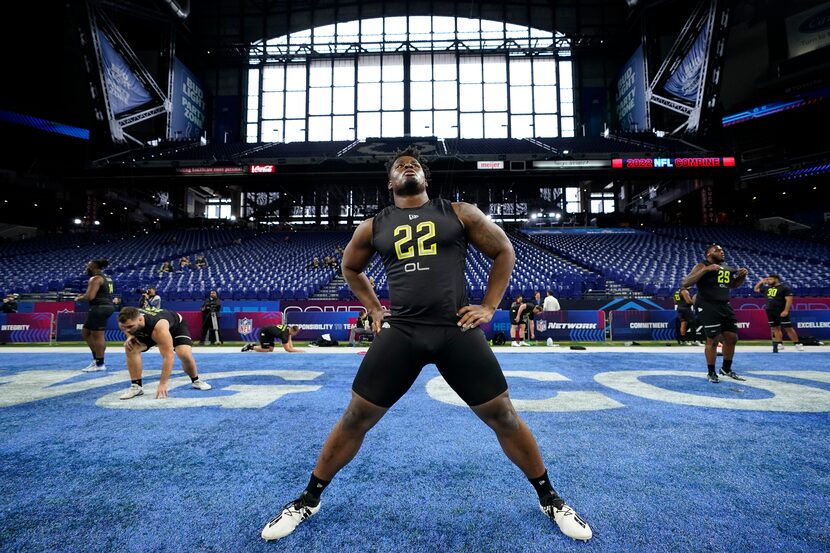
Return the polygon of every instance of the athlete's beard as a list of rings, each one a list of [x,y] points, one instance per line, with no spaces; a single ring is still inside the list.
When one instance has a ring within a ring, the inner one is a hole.
[[[414,196],[422,193],[425,189],[425,184],[413,175],[412,177],[405,177],[403,185],[394,189],[394,194],[398,196]]]

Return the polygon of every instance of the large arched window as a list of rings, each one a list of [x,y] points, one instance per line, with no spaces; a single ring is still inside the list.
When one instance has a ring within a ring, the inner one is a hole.
[[[251,51],[248,87],[247,140],[280,142],[350,140],[372,137],[435,136],[442,138],[511,138],[574,136],[573,73],[569,42],[564,36],[532,28],[492,21],[438,16],[414,16],[367,19],[318,27],[254,44]]]

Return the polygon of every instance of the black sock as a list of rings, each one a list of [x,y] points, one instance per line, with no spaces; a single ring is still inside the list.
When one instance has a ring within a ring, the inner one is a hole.
[[[140,386],[142,386],[142,380],[140,377],[139,379],[131,380],[131,383]]]
[[[312,473],[308,484],[305,491],[310,497],[318,502],[321,495],[330,482],[325,480],[320,479]]]
[[[723,362],[722,368],[723,372],[727,372],[725,373],[731,372],[732,360],[730,359],[724,359]]]
[[[713,364],[708,364],[707,366],[709,375],[710,374],[714,374],[715,372],[715,365]]]
[[[95,362],[97,366],[101,366],[104,365],[104,357],[99,357],[101,358],[94,358]]]
[[[556,494],[549,479],[547,471],[545,471],[541,476],[534,478],[530,478],[528,479],[533,486],[537,493],[540,499],[550,494]]]
[[[196,377],[192,376],[190,377],[192,382],[194,382],[198,380],[199,378],[198,374]]]

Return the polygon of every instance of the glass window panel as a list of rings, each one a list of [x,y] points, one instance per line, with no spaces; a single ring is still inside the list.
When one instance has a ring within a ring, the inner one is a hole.
[[[379,82],[381,79],[381,56],[362,56],[358,58],[358,82]]]
[[[503,22],[487,20],[481,20],[481,35],[483,39],[502,39],[504,26]]]
[[[434,101],[436,109],[453,109],[457,108],[457,85],[455,81],[439,81],[434,83]]]
[[[556,86],[533,86],[534,96],[534,109],[536,113],[555,113],[557,104],[556,99]]]
[[[286,77],[286,90],[300,90],[304,91],[306,88],[306,65],[304,64],[293,64],[288,66]]]
[[[254,123],[255,124],[248,124],[246,127],[246,141],[249,143],[258,141],[258,137],[257,130],[258,124]]]
[[[559,62],[559,69],[560,87],[569,89],[573,88],[573,75],[572,62],[568,61]]]
[[[563,102],[561,105],[561,114],[564,116],[569,116],[569,117],[574,115],[574,104],[570,102]]]
[[[331,125],[332,127],[331,117],[325,116],[327,117],[309,117],[308,121],[309,125],[308,130],[308,141],[331,141]]]
[[[507,111],[507,88],[506,84],[484,84],[484,109],[487,111]]]
[[[355,135],[354,120],[354,116],[333,116],[332,131],[332,140],[354,140]]]
[[[462,33],[464,34],[464,38],[478,38],[480,29],[480,21],[477,19],[464,18],[460,17],[457,20],[457,29],[459,38],[462,38]]]
[[[372,111],[380,109],[381,91],[381,87],[380,83],[358,83],[358,111]]]
[[[484,82],[491,83],[504,83],[507,81],[506,64],[506,59],[502,56],[483,56],[483,72]]]
[[[560,92],[560,102],[566,102],[573,103],[573,89],[560,89],[559,94]]]
[[[459,81],[462,83],[481,83],[482,81],[481,57],[465,56],[459,58]]]
[[[387,17],[385,20],[385,37],[387,41],[396,42],[402,42],[407,40],[407,17]]]
[[[410,85],[410,97],[411,109],[415,110],[422,109],[430,109],[433,107],[432,102],[432,82],[412,82]]]
[[[438,111],[434,112],[434,126],[435,136],[443,138],[458,138],[458,113],[454,110],[452,111]]]
[[[275,66],[265,66],[263,73],[263,91],[280,91],[284,90],[284,83],[285,69],[283,65],[277,65]]]
[[[248,96],[259,95],[259,69],[252,69],[248,71]]]
[[[531,66],[531,62],[530,58],[510,58],[510,85],[528,85],[532,84]]]
[[[357,129],[357,138],[361,140],[371,137],[380,137],[380,112],[371,112],[369,113],[357,113],[357,120],[358,124]]]
[[[355,68],[353,59],[338,59],[334,61],[334,70],[333,84],[336,86],[350,86],[354,84],[355,78]]]
[[[304,30],[292,33],[289,35],[289,39],[290,43],[295,44],[309,44],[311,41],[311,29]]]
[[[485,138],[507,138],[508,134],[507,123],[507,113],[484,113],[484,134]]]
[[[283,106],[283,99],[284,93],[280,92],[266,92],[262,94],[262,115],[263,119],[280,119],[284,117]],[[291,94],[298,94],[296,93],[288,93]]]
[[[402,137],[404,133],[404,117],[403,112],[384,112],[382,115],[382,136],[387,137]]]
[[[409,16],[409,39],[414,42],[431,40],[431,18],[428,16]]]
[[[383,61],[383,81],[388,82],[399,82],[403,81],[403,57],[398,55],[394,56],[384,56]]]
[[[556,68],[554,58],[535,58],[533,61],[533,82],[537,85],[553,85],[556,81]]]
[[[354,99],[354,87],[335,87],[333,99],[334,101],[334,114],[353,114],[355,110]]]
[[[287,35],[282,35],[282,36],[270,39],[266,41],[267,46],[268,45],[273,45],[286,44],[287,42]],[[260,44],[262,43],[258,41],[256,44]]]
[[[289,142],[306,141],[305,134],[306,129],[305,126],[305,120],[301,119],[299,120],[286,120],[285,125],[285,134],[284,141]]]
[[[593,198],[590,202],[591,206],[591,213],[602,213],[602,204],[603,204],[602,200],[593,200]]]
[[[309,87],[328,87],[332,85],[332,64],[331,60],[314,60],[310,62]]]
[[[449,40],[451,41],[455,39],[455,18],[442,16],[434,16],[432,26],[434,40]]]
[[[247,99],[247,108],[255,110],[259,109],[259,103],[260,97],[258,96],[249,96]]]
[[[279,120],[280,121],[263,121],[261,126],[262,132],[262,142],[280,142],[282,139],[283,125],[283,121]]]
[[[401,82],[396,82],[390,83],[384,82],[382,85],[382,110],[399,110],[403,109],[404,97],[404,84]]]
[[[460,90],[461,94],[460,101],[460,107],[462,111],[469,112],[479,112],[483,110],[483,89],[481,84],[460,84]]]
[[[256,109],[250,109],[248,110],[247,111],[247,117],[246,121],[249,123],[254,123],[258,121],[258,110]]]
[[[454,81],[457,79],[456,60],[456,56],[453,54],[433,54],[433,63],[434,81]]]
[[[314,36],[313,40],[314,44],[327,44],[335,42],[335,24],[330,24],[332,25],[327,25],[318,27],[313,30]]]
[[[343,42],[352,43],[359,42],[359,36],[360,30],[359,26],[360,22],[356,20],[354,21],[339,23],[338,22],[337,27],[338,42]]]
[[[304,90],[299,92],[287,92],[286,97],[285,116],[289,118],[300,118],[305,117],[306,111],[306,94]]]
[[[506,38],[523,38],[527,37],[529,33],[527,27],[508,23],[505,27]]]
[[[331,114],[332,106],[332,88],[309,88],[309,113],[315,115],[327,115]]]
[[[556,115],[537,115],[535,118],[535,137],[556,137],[559,135],[558,130],[558,123]]]
[[[380,42],[382,38],[383,28],[383,18],[374,18],[372,19],[365,19],[361,21],[361,29],[360,34],[361,42]]]
[[[533,136],[533,117],[529,115],[511,115],[511,130],[512,138],[524,138]]]
[[[462,113],[460,117],[461,124],[460,127],[460,134],[461,138],[483,138],[483,115],[480,113]]]
[[[519,114],[532,112],[532,87],[528,86],[510,86],[510,92],[511,112]]]
[[[410,63],[410,81],[430,81],[432,78],[432,62],[430,54],[420,54],[418,55],[412,55]]]
[[[561,137],[574,137],[574,119],[569,117],[562,117],[561,122]]]
[[[432,136],[435,134],[433,128],[433,119],[432,121],[433,113],[430,111],[413,111],[410,116],[411,136]]]
[[[542,30],[537,28],[531,27],[530,30],[530,37],[547,38],[552,38],[554,33]]]

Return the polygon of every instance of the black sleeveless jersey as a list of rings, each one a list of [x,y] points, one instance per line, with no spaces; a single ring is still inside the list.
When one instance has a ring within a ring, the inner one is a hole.
[[[708,302],[723,303],[728,302],[730,298],[730,289],[735,278],[736,270],[725,265],[721,265],[720,269],[716,271],[708,271],[697,283],[698,293],[698,297]],[[707,266],[712,265],[707,260],[702,263]]]
[[[162,319],[167,320],[171,329],[181,322],[182,318],[177,312],[169,310],[164,310],[156,308],[143,308],[138,310],[144,317],[145,324],[143,328],[135,332],[134,336],[139,339],[148,339],[152,340],[152,333],[157,323]]]
[[[465,263],[467,248],[467,241],[464,229],[450,202],[443,199],[432,199],[418,208],[399,208],[391,206],[384,209],[373,219],[373,246],[380,255],[388,277],[391,308],[391,320],[432,325],[456,325],[458,319],[457,310],[468,304],[465,275]]]
[[[679,309],[683,309],[691,307],[692,303],[687,303],[682,294],[681,293],[684,289],[682,288],[675,291],[673,298],[676,305]]]
[[[261,328],[260,333],[266,335],[271,340],[279,339],[283,343],[287,343],[290,337],[289,325],[281,324],[279,325],[272,325]]]
[[[767,300],[766,301],[765,309],[780,312],[786,307],[786,297],[793,295],[791,288],[785,283],[782,282],[777,285],[767,288],[766,293]]]
[[[103,274],[97,275],[102,277],[103,281],[99,287],[95,297],[90,300],[90,306],[113,305],[112,299],[112,295],[114,292],[114,283],[110,276]]]

